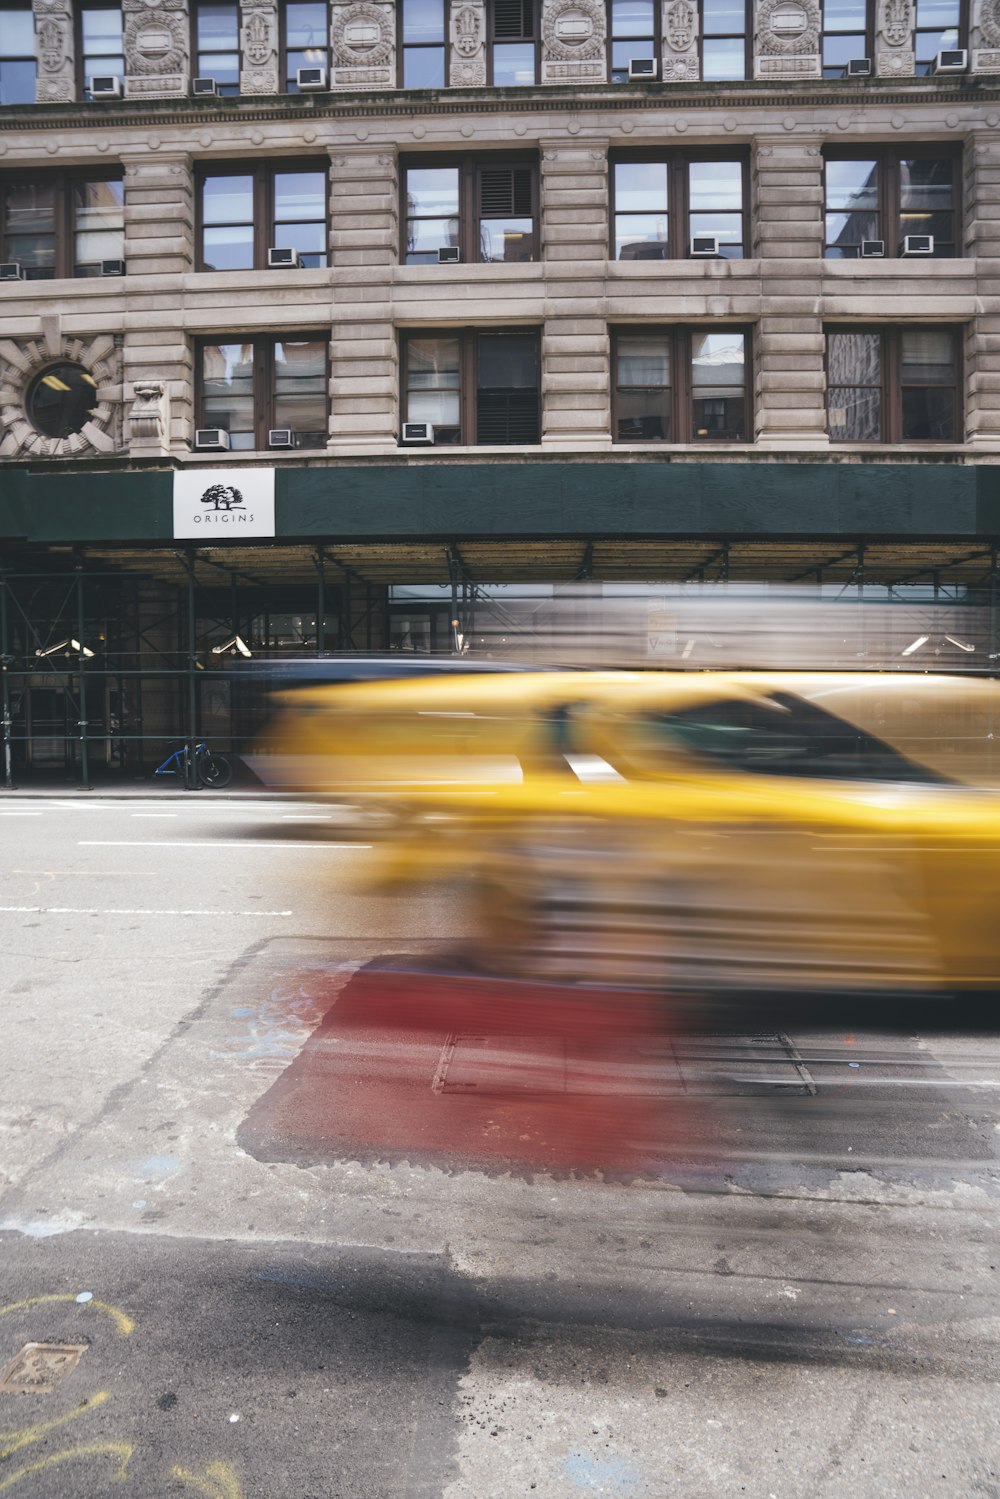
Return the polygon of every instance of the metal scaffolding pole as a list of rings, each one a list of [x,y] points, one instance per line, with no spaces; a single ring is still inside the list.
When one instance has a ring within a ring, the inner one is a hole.
[[[2,696],[3,751],[4,759],[4,784],[10,790],[14,787],[12,762],[12,721],[9,678],[8,674],[9,658],[7,581],[5,576],[0,575],[0,692]]]
[[[316,548],[315,561],[317,572],[317,608],[316,619],[317,641],[317,654],[322,655],[326,652],[326,620],[325,616],[326,602],[325,556],[322,547]]]
[[[81,786],[87,789],[89,785],[89,756],[85,665],[85,608],[83,563],[79,560],[76,565],[77,619],[78,690],[79,730],[81,761]]]
[[[193,553],[189,551],[185,553],[185,564],[188,575],[187,602],[187,640],[188,723],[186,769],[186,785],[189,790],[199,789],[196,759],[198,688],[197,678],[195,569]]]

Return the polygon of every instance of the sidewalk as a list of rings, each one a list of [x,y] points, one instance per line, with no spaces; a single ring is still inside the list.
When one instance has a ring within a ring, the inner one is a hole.
[[[228,787],[223,790],[204,788],[194,791],[175,786],[164,786],[154,779],[140,781],[110,782],[84,787],[75,782],[56,785],[50,783],[18,785],[11,789],[0,786],[0,800],[32,799],[137,800],[174,800],[198,797],[215,800],[260,800],[294,802],[317,799],[299,793],[268,789],[263,784],[241,787]]]

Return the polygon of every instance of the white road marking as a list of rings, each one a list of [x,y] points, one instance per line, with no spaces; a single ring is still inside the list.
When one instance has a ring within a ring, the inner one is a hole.
[[[109,908],[48,907],[34,906],[0,906],[0,913],[33,914],[79,914],[113,916],[168,916],[235,917],[239,916],[260,917],[288,917],[294,913],[290,910],[248,910],[242,911],[202,909]]]
[[[41,816],[41,811],[24,811],[0,809],[0,816]]]
[[[170,812],[139,812],[131,814],[133,818],[175,818],[178,813]]]
[[[224,848],[242,848],[294,849],[323,852],[362,849],[370,849],[374,846],[369,843],[310,843],[288,842],[267,839],[215,840],[184,841],[173,839],[167,840],[149,839],[145,840],[78,840],[78,846],[136,847],[149,849],[180,848],[198,848],[206,850]]]

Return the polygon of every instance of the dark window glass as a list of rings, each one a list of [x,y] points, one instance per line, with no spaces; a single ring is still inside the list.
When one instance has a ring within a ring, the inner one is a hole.
[[[36,47],[33,12],[30,6],[0,7],[0,105],[35,103],[36,65]]]
[[[747,38],[748,30],[747,9],[744,0],[702,0],[701,30],[702,78],[706,81],[728,81],[745,79],[747,75]]]
[[[328,7],[324,0],[286,0],[282,13],[284,29],[283,39],[285,66],[285,92],[298,93],[297,73],[299,69],[320,67],[326,69],[329,83],[329,26]]]
[[[864,157],[828,154],[825,165],[825,254],[827,258],[858,258],[863,240],[882,240],[888,257],[895,257],[903,251],[905,237],[912,234],[933,235],[933,256],[950,259],[960,250],[956,238],[959,155],[928,149],[917,152],[886,148]]]
[[[98,402],[96,383],[89,373],[76,364],[60,363],[40,373],[29,386],[26,399],[26,415],[37,431],[48,437],[62,438],[80,431],[94,413]]]
[[[484,332],[462,330],[406,335],[403,342],[403,421],[431,423],[436,443],[473,445],[531,445],[539,443],[539,343],[537,331],[508,330]]]
[[[265,269],[268,248],[294,249],[308,268],[324,267],[328,262],[327,199],[327,169],[318,163],[300,166],[293,164],[257,167],[253,172],[229,169],[204,173],[200,180],[201,270]]]
[[[668,334],[649,334],[622,334],[618,336],[616,355],[616,438],[623,442],[674,441],[672,419],[671,340]]]
[[[539,440],[539,401],[538,336],[533,332],[483,333],[478,335],[476,394],[476,440],[478,445],[507,445],[536,444]]]
[[[420,88],[443,88],[447,82],[447,45],[446,0],[401,0],[402,62],[402,86],[409,89]]]
[[[746,248],[745,191],[745,163],[738,159],[723,160],[709,155],[699,160],[679,155],[653,159],[614,159],[612,197],[614,256],[620,260],[685,258],[690,254],[692,236],[711,235],[717,238],[719,256],[728,259],[744,258]]]
[[[82,97],[90,100],[90,79],[95,76],[114,76],[120,80],[124,79],[125,68],[123,48],[123,23],[121,7],[117,5],[98,5],[86,4],[80,11],[79,33],[80,41],[80,70],[82,77]]]
[[[534,0],[493,0],[490,54],[491,82],[494,86],[522,86],[537,83],[537,56],[535,7]]]
[[[902,439],[952,442],[956,436],[954,418],[956,375],[955,339],[950,330],[901,330]]]
[[[463,261],[519,263],[537,259],[536,162],[506,160],[491,155],[483,158],[465,158],[448,163],[413,164],[403,167],[403,193],[406,209],[403,251],[407,264],[430,264],[438,262],[438,250],[447,247],[457,248]]]
[[[229,433],[232,451],[265,450],[268,445],[268,433],[273,429],[292,430],[294,446],[307,449],[324,448],[327,438],[327,344],[319,335],[207,341],[201,345],[201,387],[199,428],[221,428]]]
[[[0,260],[19,263],[27,279],[36,280],[100,275],[102,260],[122,260],[124,253],[124,209],[122,180],[118,177],[95,177],[70,174],[55,174],[27,179],[13,178],[0,184]]]
[[[234,96],[239,94],[240,61],[239,42],[239,5],[232,0],[196,0],[193,13],[195,48],[195,76],[214,78],[219,92],[222,96]]]
[[[908,328],[896,326],[879,330],[836,330],[827,332],[828,429],[831,440],[849,442],[882,441],[929,441],[948,442],[957,441],[958,349],[956,332],[947,328]]]
[[[745,441],[747,432],[746,367],[747,334],[740,329],[672,329],[624,330],[614,335],[614,435],[617,442],[716,442]]]

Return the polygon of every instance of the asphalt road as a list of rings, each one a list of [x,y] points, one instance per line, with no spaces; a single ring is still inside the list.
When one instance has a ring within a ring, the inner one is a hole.
[[[500,1114],[477,1097],[483,1038],[426,1054],[339,1034],[336,1017],[366,964],[420,962],[464,934],[460,891],[396,901],[363,890],[368,848],[326,842],[322,806],[198,798],[0,798],[3,1045],[0,1055],[0,1493],[40,1499],[199,1494],[214,1499],[539,1499],[854,1496],[1000,1496],[1000,1435],[995,1394],[1000,1333],[999,1041],[989,1036],[768,1035],[648,1042],[633,1057],[670,1122],[633,1171],[533,1170],[529,1090]],[[413,1143],[433,1088],[449,1131]],[[410,1094],[371,1091],[372,1075],[409,1068]],[[616,1127],[613,1098],[595,1116],[606,1135]]]

